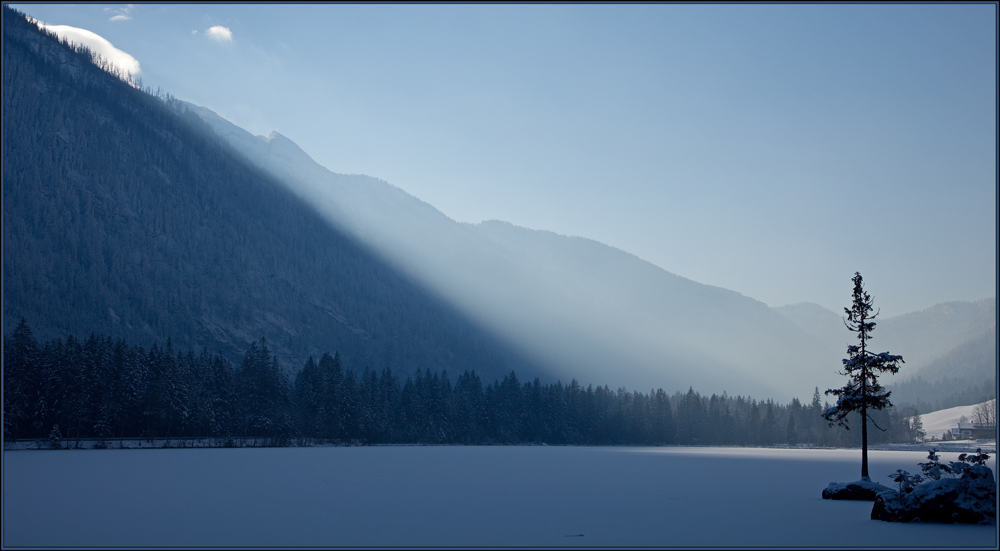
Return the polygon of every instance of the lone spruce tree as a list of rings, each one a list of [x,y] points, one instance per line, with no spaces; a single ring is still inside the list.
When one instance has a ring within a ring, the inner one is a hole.
[[[836,405],[826,410],[823,414],[830,426],[839,425],[849,429],[847,422],[847,414],[856,411],[860,412],[862,436],[862,479],[869,479],[868,467],[867,422],[871,420],[868,410],[880,410],[892,405],[889,399],[890,391],[885,391],[878,381],[878,376],[886,372],[894,374],[899,370],[898,364],[903,363],[903,357],[886,352],[875,354],[867,350],[867,346],[876,325],[874,320],[878,313],[872,314],[872,299],[868,293],[864,291],[862,276],[857,271],[852,279],[854,285],[852,306],[844,309],[847,316],[845,324],[848,329],[857,334],[860,345],[848,345],[848,358],[842,360],[844,367],[842,374],[848,377],[849,381],[843,388],[826,390],[826,394],[839,396]]]

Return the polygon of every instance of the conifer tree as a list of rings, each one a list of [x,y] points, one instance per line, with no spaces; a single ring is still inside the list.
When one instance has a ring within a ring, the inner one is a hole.
[[[909,425],[911,435],[913,440],[920,441],[922,442],[926,434],[923,427],[921,416],[918,414],[911,418]]]
[[[33,369],[37,361],[38,346],[26,321],[23,317],[12,335],[4,338],[3,386],[4,414],[4,440],[17,439],[19,430],[31,416],[28,405],[32,387]]]
[[[321,433],[320,402],[320,394],[322,390],[322,380],[320,371],[311,355],[295,379],[295,396],[298,413],[300,431],[306,437],[317,437]]]
[[[324,440],[340,439],[343,435],[342,431],[343,421],[341,411],[343,398],[342,385],[342,362],[338,351],[333,357],[327,352],[321,356],[318,366],[319,370],[318,382],[320,385],[318,397],[319,401],[318,415],[321,428],[320,438]]]
[[[886,372],[894,374],[899,370],[898,364],[903,363],[903,357],[886,352],[875,354],[868,350],[868,342],[876,325],[874,320],[878,313],[872,314],[872,297],[864,290],[862,276],[857,271],[852,279],[854,285],[852,306],[844,309],[848,319],[844,323],[849,330],[856,333],[860,344],[848,346],[848,358],[842,360],[844,367],[842,374],[850,379],[843,388],[826,390],[826,394],[832,394],[838,397],[837,403],[822,414],[831,426],[838,425],[848,429],[847,414],[858,411],[861,417],[862,443],[862,479],[869,479],[867,446],[868,442],[867,424],[871,417],[867,410],[881,410],[892,405],[889,399],[891,391],[885,391],[878,381],[878,376]]]

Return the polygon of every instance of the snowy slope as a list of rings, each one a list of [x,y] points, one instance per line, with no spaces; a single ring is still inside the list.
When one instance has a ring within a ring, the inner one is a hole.
[[[971,421],[974,415],[973,411],[978,405],[968,405],[950,408],[921,415],[921,419],[926,436],[928,440],[933,436],[940,440],[945,432],[957,426],[960,418],[964,416]]]

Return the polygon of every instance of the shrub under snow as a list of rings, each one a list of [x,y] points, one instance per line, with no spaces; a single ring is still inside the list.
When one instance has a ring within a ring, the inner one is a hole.
[[[899,469],[891,478],[898,484],[898,490],[889,490],[879,493],[871,514],[871,519],[898,522],[951,523],[976,524],[995,524],[997,520],[997,487],[992,470],[985,465],[988,455],[978,450],[976,454],[960,454],[959,461],[946,464],[940,463],[936,448],[928,453],[928,462],[920,464],[925,476],[910,474]]]

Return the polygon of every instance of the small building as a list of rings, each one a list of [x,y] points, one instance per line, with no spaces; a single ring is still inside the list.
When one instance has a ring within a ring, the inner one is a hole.
[[[975,439],[996,438],[997,433],[995,425],[988,425],[980,423],[959,422],[957,427],[951,429],[952,436],[956,439],[966,440],[967,439]]]

